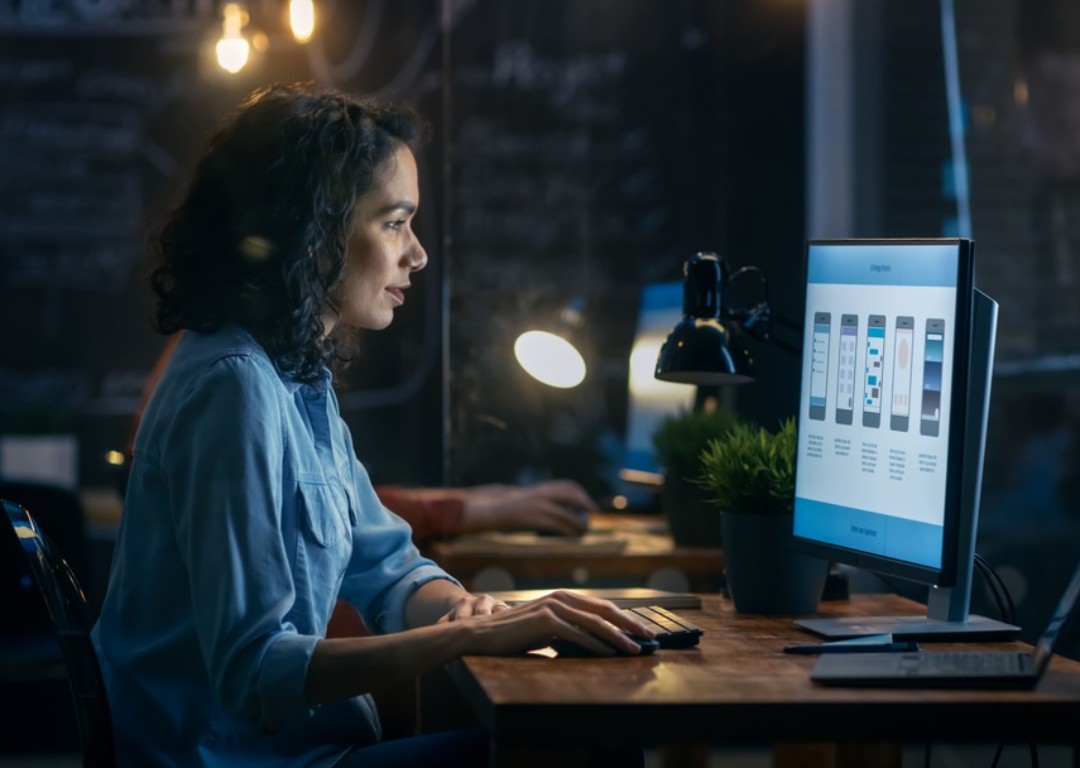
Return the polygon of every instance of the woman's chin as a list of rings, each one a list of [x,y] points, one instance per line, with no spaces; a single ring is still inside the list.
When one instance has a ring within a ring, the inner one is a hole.
[[[385,316],[381,316],[377,318],[371,318],[365,323],[360,326],[362,329],[376,331],[386,329],[392,324],[394,317],[392,312],[388,312]]]

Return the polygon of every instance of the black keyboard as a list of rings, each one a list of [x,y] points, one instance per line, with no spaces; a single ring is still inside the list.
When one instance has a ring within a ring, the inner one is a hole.
[[[661,649],[676,649],[693,647],[697,645],[704,630],[666,608],[655,606],[624,608],[623,613],[637,620],[652,629]]]
[[[700,628],[669,610],[659,606],[624,608],[623,613],[650,627],[655,634],[655,640],[634,639],[641,646],[641,655],[649,655],[659,648],[670,649],[684,649],[696,646],[703,632]],[[587,657],[595,654],[568,640],[556,639],[551,644],[560,657]]]

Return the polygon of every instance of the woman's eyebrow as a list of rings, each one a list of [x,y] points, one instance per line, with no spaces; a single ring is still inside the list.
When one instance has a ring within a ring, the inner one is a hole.
[[[408,200],[400,200],[388,204],[384,206],[377,211],[377,215],[384,215],[394,211],[401,210],[409,214],[414,214],[417,209],[417,204]]]

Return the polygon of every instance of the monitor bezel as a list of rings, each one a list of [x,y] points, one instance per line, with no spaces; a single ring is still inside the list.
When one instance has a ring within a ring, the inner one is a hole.
[[[888,246],[955,245],[958,253],[953,364],[949,419],[949,436],[945,487],[941,566],[936,568],[854,549],[792,534],[793,548],[802,552],[882,574],[933,586],[950,587],[956,584],[959,566],[961,535],[959,528],[963,523],[962,491],[965,468],[966,398],[970,380],[972,319],[974,296],[974,242],[970,238],[857,238],[811,239],[806,244],[803,266],[804,284],[804,300],[808,300],[810,255],[813,246],[844,245],[884,245]],[[800,387],[799,422],[803,419]],[[796,484],[798,469],[798,460],[796,466]]]

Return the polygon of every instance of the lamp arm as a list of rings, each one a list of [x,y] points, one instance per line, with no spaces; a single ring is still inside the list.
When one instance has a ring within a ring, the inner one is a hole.
[[[801,325],[779,315],[774,315],[766,302],[762,302],[748,310],[741,310],[732,314],[746,333],[756,340],[769,342],[781,350],[797,356],[801,355],[801,347],[779,338],[772,333],[774,323],[789,330],[796,331],[801,337]]]
[[[760,267],[749,265],[736,270],[729,278],[729,285],[739,278],[747,274],[753,273],[758,276],[762,287],[762,300],[752,308],[748,309],[731,310],[730,315],[744,326],[751,325],[748,329],[753,334],[752,328],[754,324],[763,325],[767,328],[766,335],[770,332],[773,324],[801,334],[803,325],[777,314],[772,314],[770,307],[768,281]]]
[[[763,273],[757,266],[749,265],[736,270],[730,277],[728,281],[729,286],[741,277],[751,274],[756,275],[760,282],[762,294],[761,300],[755,305],[749,308],[729,308],[727,314],[738,323],[741,328],[755,339],[764,340],[769,338],[771,331],[771,311],[769,305],[768,282]]]
[[[738,269],[732,273],[728,281],[729,286],[735,282],[739,278],[748,274],[756,274],[760,281],[762,288],[762,302],[767,305],[769,297],[768,294],[768,282],[761,269],[753,265],[748,265]]]

